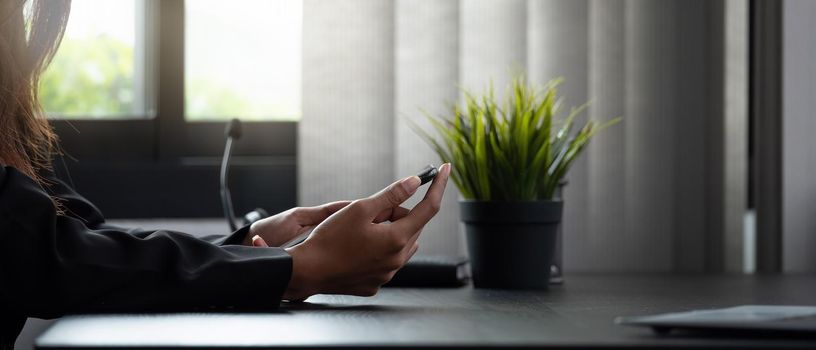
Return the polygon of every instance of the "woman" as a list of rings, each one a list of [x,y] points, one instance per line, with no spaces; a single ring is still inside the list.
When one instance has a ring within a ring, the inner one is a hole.
[[[56,138],[46,120],[37,98],[38,79],[57,49],[65,27],[71,0],[2,0],[0,9],[0,346],[10,349],[28,317],[52,318],[71,312],[170,310],[211,307],[269,308],[277,306],[281,300],[302,300],[318,292],[373,296],[415,252],[421,228],[437,213],[450,170],[449,164],[444,165],[422,201],[410,211],[399,206],[418,189],[420,180],[414,176],[398,181],[370,197],[350,202],[337,202],[310,208],[295,208],[246,227],[225,238],[202,240],[180,232],[128,229],[108,225],[96,207],[54,176],[50,163],[57,151]],[[310,226],[316,226],[310,239],[290,249],[272,248],[293,238]]]

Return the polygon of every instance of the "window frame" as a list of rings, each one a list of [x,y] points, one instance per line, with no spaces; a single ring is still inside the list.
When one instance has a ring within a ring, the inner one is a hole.
[[[216,175],[224,149],[226,121],[186,121],[185,116],[185,21],[184,0],[145,0],[143,31],[137,30],[136,45],[144,44],[144,52],[145,118],[136,117],[109,119],[50,119],[51,123],[59,137],[67,160],[69,172],[83,174],[77,188],[93,192],[90,199],[104,203],[113,210],[114,217],[137,217],[220,216],[220,203],[217,199],[217,176],[213,179],[215,186],[205,196],[207,205],[199,213],[175,206],[155,207],[151,210],[141,210],[126,201],[127,193],[97,189],[92,184],[100,183],[100,177],[119,176],[136,190],[191,197],[195,190],[179,188],[186,185],[159,180],[187,172],[192,168],[206,168]],[[233,167],[238,168],[230,182],[255,183],[260,190],[275,188],[279,193],[262,203],[246,203],[240,199],[244,195],[252,195],[233,188],[236,210],[249,210],[261,205],[274,211],[294,206],[296,185],[295,181],[297,133],[297,121],[252,121],[244,123],[242,138],[233,145]],[[258,176],[273,182],[267,184],[259,183]],[[113,173],[99,172],[110,168]],[[197,200],[194,194],[191,203]]]

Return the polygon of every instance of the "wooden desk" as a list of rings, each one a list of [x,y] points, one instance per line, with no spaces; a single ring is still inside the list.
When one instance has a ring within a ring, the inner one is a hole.
[[[701,348],[726,347],[816,347],[816,338],[774,338],[719,336],[683,333],[666,337],[657,336],[649,330],[617,326],[612,323],[616,316],[635,315],[749,304],[795,304],[816,305],[816,276],[759,276],[638,275],[570,276],[563,286],[555,287],[548,292],[532,292],[462,289],[434,290],[408,289],[385,289],[375,297],[318,296],[301,305],[285,305],[276,313],[189,313],[126,315],[91,315],[67,317],[58,322],[37,340],[37,348],[48,349],[101,347],[105,348],[176,347],[209,348],[246,347],[269,348],[300,347],[407,347],[430,346],[463,347],[490,346],[523,347],[659,347]]]

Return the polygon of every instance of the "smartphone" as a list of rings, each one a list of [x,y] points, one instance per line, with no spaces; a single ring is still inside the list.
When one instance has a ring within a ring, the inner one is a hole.
[[[312,227],[312,228],[301,234],[289,241],[280,246],[282,248],[289,248],[299,244],[306,240],[314,229],[314,227]]]
[[[433,180],[437,176],[439,172],[437,167],[429,164],[420,171],[415,175],[421,179],[421,186]],[[312,232],[314,228],[312,228],[280,246],[282,248],[289,248],[299,244],[306,240]]]
[[[437,167],[429,164],[424,168],[417,174],[421,181],[421,185],[423,185],[429,182],[435,178],[438,175],[439,171]]]

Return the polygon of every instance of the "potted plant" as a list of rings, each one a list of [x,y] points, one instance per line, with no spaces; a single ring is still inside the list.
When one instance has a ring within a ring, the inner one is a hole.
[[[482,96],[476,96],[464,89],[464,103],[453,105],[451,115],[437,117],[426,114],[437,137],[412,123],[413,128],[433,149],[444,162],[450,162],[453,167],[451,177],[463,197],[460,201],[460,214],[465,226],[474,286],[484,288],[547,289],[557,230],[562,217],[563,203],[560,198],[554,198],[560,182],[596,132],[619,121],[619,117],[602,125],[590,120],[575,131],[575,118],[588,106],[573,107],[565,118],[558,118],[560,101],[557,94],[560,79],[554,80],[542,87],[532,86],[520,75],[511,82],[502,105],[497,102],[492,87]]]

